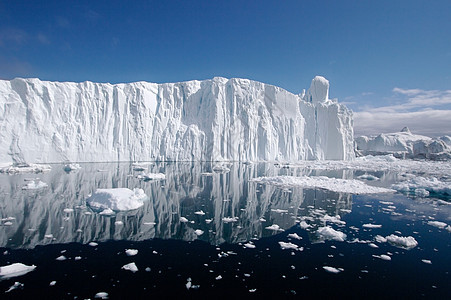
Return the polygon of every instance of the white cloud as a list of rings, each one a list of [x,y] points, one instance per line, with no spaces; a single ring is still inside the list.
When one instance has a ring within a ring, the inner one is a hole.
[[[386,132],[395,132],[407,125],[414,133],[432,136],[451,135],[451,90],[433,90],[411,89],[393,88],[394,94],[392,98],[398,104],[373,108],[366,108],[361,111],[354,112],[354,128],[356,136],[362,135],[375,134]]]

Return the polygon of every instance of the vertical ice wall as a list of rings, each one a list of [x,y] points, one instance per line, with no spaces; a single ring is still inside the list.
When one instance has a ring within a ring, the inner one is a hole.
[[[33,79],[17,79],[0,82],[0,162],[122,161],[149,160],[178,160],[293,161],[311,159],[340,159],[348,160],[354,158],[352,114],[345,106],[328,99],[329,83],[325,78],[317,76],[313,80],[310,89],[301,97],[278,87],[245,79],[228,79],[217,77],[210,80],[160,84],[141,82],[121,84],[50,82]]]

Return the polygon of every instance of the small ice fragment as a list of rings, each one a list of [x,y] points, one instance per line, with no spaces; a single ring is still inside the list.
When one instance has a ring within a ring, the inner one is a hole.
[[[341,270],[334,267],[327,266],[323,266],[323,269],[328,272],[331,273],[336,274],[341,272]]]
[[[9,221],[5,221],[7,222],[3,223],[4,226],[9,226],[13,225],[13,223]]]
[[[238,221],[238,217],[225,217],[223,218],[222,219],[224,223],[236,222]]]
[[[198,236],[202,235],[202,234],[205,232],[199,229],[195,230],[194,233]]]
[[[65,208],[63,211],[66,213],[70,213],[74,211],[74,209],[70,208]]]
[[[193,214],[200,215],[205,215],[205,211],[204,213],[203,210],[199,210],[201,211],[197,211]]]
[[[288,210],[282,209],[271,209],[272,212],[279,213],[288,213]]]
[[[376,244],[372,243],[370,243],[367,245],[373,248],[379,248]]]
[[[287,243],[282,241],[280,241],[278,242],[281,248],[281,249],[286,250],[286,249],[301,250],[298,245],[294,244],[290,242]]]
[[[257,289],[249,289],[249,292],[252,293],[256,292]]]
[[[94,242],[91,242],[87,245],[94,247],[98,246],[98,243]]]
[[[383,254],[379,256],[381,257],[380,258],[383,260],[385,260],[390,261],[391,259],[391,257],[387,255]]]
[[[249,242],[249,243],[244,244],[244,247],[248,248],[252,248],[252,249],[257,247],[253,244]]]
[[[41,182],[43,181],[38,181],[37,183],[34,181],[29,181],[26,185],[21,188],[24,190],[35,190],[44,188],[48,186],[47,183]]]
[[[49,284],[49,286],[55,286],[56,285],[56,281],[51,281]]]
[[[262,218],[260,218],[259,221],[264,222],[266,222],[266,219]]]
[[[208,224],[212,222],[214,220],[212,219],[207,219],[204,221]]]
[[[80,260],[83,258],[81,256],[77,256],[73,259],[76,260]]]
[[[300,240],[303,238],[296,233],[291,233],[293,234],[288,234],[289,239],[290,238],[293,238],[299,240]]]
[[[108,293],[104,292],[98,292],[95,296],[95,298],[104,299],[108,299]]]
[[[18,288],[23,288],[24,284],[23,284],[19,282],[15,282],[9,289],[4,292],[7,293],[8,293]]]
[[[62,255],[58,257],[57,256],[56,260],[61,261],[63,261],[67,259],[64,255]]]
[[[133,262],[128,264],[127,264],[123,266],[122,267],[121,269],[127,270],[132,272],[134,273],[138,271],[138,269],[135,263]]]
[[[384,237],[380,235],[376,235],[375,237],[375,241],[380,243],[384,243],[387,242],[387,239]]]
[[[150,267],[146,267],[145,270],[146,272],[150,272],[151,270],[151,268]]]
[[[106,216],[110,215],[114,215],[114,211],[110,208],[107,208],[103,210],[98,214],[103,215],[108,215]]]
[[[219,275],[214,279],[219,280],[223,278],[221,277],[223,276]]]
[[[123,222],[121,221],[116,221],[115,224],[117,226],[123,225]]]
[[[180,222],[186,223],[187,221],[188,223],[188,219],[182,216],[181,218],[180,216]]]
[[[285,230],[281,229],[279,225],[275,224],[272,225],[264,228],[266,229],[276,231],[283,231]]]
[[[142,224],[147,225],[156,225],[156,222],[145,222]]]
[[[45,238],[52,239],[53,237],[53,235],[52,234],[48,234],[44,236]]]
[[[367,223],[369,224],[363,224],[362,227],[367,228],[380,228],[383,226],[379,224],[373,224]]]
[[[431,260],[423,259],[422,258],[422,262],[428,264],[432,264]]]
[[[126,253],[127,256],[134,256],[138,254],[138,250],[136,249],[126,249],[125,253]]]

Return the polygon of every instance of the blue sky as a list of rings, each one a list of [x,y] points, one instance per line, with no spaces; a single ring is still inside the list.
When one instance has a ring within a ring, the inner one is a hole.
[[[329,79],[331,86],[330,96],[348,105],[355,113],[355,135],[372,133],[397,131],[407,124],[413,132],[430,135],[451,134],[451,1],[265,1],[210,1],[76,1],[30,1],[6,0],[0,2],[0,78],[37,77],[43,80],[109,82],[113,83],[139,81],[170,82],[211,78],[215,76],[247,78],[279,86],[297,94],[309,86],[314,75],[321,75]]]

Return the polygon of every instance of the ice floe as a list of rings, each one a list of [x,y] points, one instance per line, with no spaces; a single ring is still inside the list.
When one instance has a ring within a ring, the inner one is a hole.
[[[365,228],[369,228],[373,229],[376,228],[380,228],[383,226],[379,224],[373,224],[369,223],[368,224],[364,224],[361,226]]]
[[[97,189],[87,200],[87,202],[92,208],[100,210],[110,209],[114,211],[124,211],[131,210],[139,208],[145,204],[142,202],[148,198],[142,189],[134,188],[136,189],[131,190],[127,188],[113,188],[111,189]]]
[[[19,282],[15,282],[10,288],[9,286],[9,289],[4,292],[7,293],[8,293],[14,290],[19,288],[23,288],[24,286],[25,285]]]
[[[32,271],[37,267],[33,265],[29,266],[21,263],[13,263],[13,264],[0,267],[0,278],[9,278],[21,276],[28,273]]]
[[[428,221],[427,224],[431,226],[437,227],[438,228],[443,229],[448,226],[448,224],[440,221]]]
[[[303,249],[304,248],[300,247],[297,245],[290,242],[286,242],[280,241],[278,242],[282,250],[284,250],[288,249],[302,251]]]
[[[95,296],[95,298],[100,299],[108,299],[109,294],[105,292],[98,292]]]
[[[40,173],[47,172],[51,170],[51,166],[50,165],[38,164],[31,164],[25,163],[23,164],[9,164],[0,166],[0,173],[14,174],[27,173]]]
[[[368,185],[362,181],[353,179],[345,179],[331,178],[323,176],[282,176],[277,176],[273,177],[258,177],[249,180],[252,182],[263,184],[273,185],[286,188],[289,187],[318,188],[329,190],[335,192],[358,194],[388,193],[394,192],[394,190],[378,187]]]

